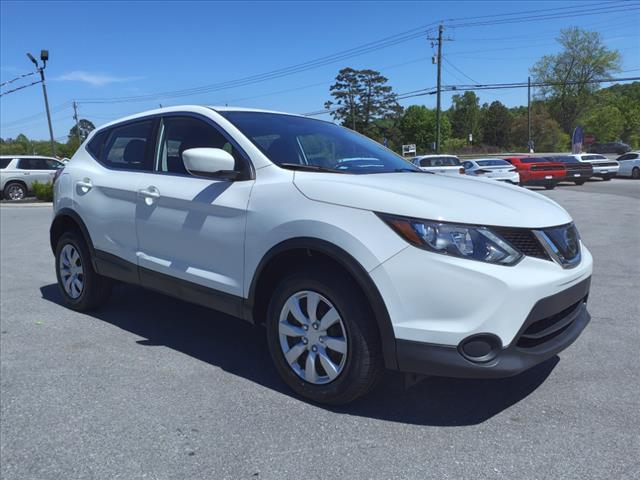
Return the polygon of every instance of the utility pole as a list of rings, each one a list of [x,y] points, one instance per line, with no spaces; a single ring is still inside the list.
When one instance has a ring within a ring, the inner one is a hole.
[[[531,134],[531,79],[529,75],[528,80],[528,89],[527,93],[528,97],[528,142],[527,144],[529,149],[529,153],[533,153],[533,148]]]
[[[443,38],[444,25],[440,24],[438,30],[438,38],[432,38],[428,37],[428,39],[437,43],[437,57],[435,61],[437,65],[437,95],[436,118],[436,153],[440,153],[441,141],[441,75],[442,53],[442,42],[452,40],[449,38]]]
[[[73,101],[74,118],[76,125],[76,134],[78,138],[79,144],[83,143],[82,142],[81,134],[79,124],[79,122],[77,110],[77,102]]]
[[[44,69],[46,68],[46,64],[49,58],[49,54],[48,50],[41,50],[40,60],[42,61],[42,66],[41,68],[36,59],[29,53],[27,53],[28,58],[32,61],[36,67],[40,75],[47,117],[51,148],[53,157],[56,155],[54,138],[52,125],[45,80]]]
[[[441,74],[442,52],[442,36],[444,28],[440,23],[438,31],[438,40],[437,63],[437,99],[436,122],[436,153],[440,153],[441,141]]]

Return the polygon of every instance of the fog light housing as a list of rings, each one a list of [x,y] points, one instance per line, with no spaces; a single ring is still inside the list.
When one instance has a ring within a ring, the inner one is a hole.
[[[475,363],[487,363],[497,358],[498,354],[502,347],[502,342],[498,337],[492,334],[476,334],[466,338],[459,344],[458,349],[461,355],[468,360]]]

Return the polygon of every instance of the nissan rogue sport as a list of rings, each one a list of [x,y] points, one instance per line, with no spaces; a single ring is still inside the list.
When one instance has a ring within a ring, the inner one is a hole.
[[[54,218],[49,232],[59,287],[67,306],[80,312],[98,308],[108,299],[113,281],[132,283],[208,307],[266,327],[268,346],[277,371],[294,391],[312,401],[333,404],[350,402],[373,388],[385,368],[419,374],[490,379],[518,374],[563,350],[577,338],[590,320],[586,307],[593,261],[568,213],[555,202],[525,189],[480,178],[437,175],[425,172],[374,141],[332,123],[289,114],[243,109],[190,106],[165,108],[128,117],[95,130],[55,179]]]

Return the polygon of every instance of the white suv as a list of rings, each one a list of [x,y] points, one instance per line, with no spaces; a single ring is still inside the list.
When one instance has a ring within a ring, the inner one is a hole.
[[[286,383],[299,394],[314,401],[337,404],[350,401],[370,390],[385,368],[421,374],[482,378],[514,375],[555,355],[575,341],[590,319],[586,309],[593,259],[582,243],[568,213],[551,200],[527,190],[483,179],[428,174],[372,140],[334,124],[294,115],[243,109],[190,106],[159,109],[126,118],[95,130],[56,179],[50,242],[56,257],[56,271],[63,298],[72,309],[89,310],[105,303],[113,279],[137,284],[264,325],[274,365]]]
[[[34,182],[47,183],[52,181],[56,172],[64,166],[63,163],[54,158],[37,156],[0,156],[0,190],[5,199],[10,200],[21,200],[31,191]]]

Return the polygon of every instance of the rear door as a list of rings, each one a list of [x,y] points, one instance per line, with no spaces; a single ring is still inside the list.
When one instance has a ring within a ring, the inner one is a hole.
[[[118,263],[118,259],[112,259],[109,254],[127,262],[131,281],[137,281],[137,241],[135,227],[135,218],[137,202],[137,187],[144,172],[153,170],[154,138],[156,119],[142,119],[115,126],[97,133],[89,143],[87,149],[96,161],[83,161],[75,162],[69,171],[73,173],[75,207],[88,228],[97,254],[105,260]]]
[[[47,162],[49,160],[42,158],[23,158],[18,161],[18,169],[23,170],[22,174],[25,182],[30,190],[32,189],[33,182],[46,183],[52,181],[55,171]]]
[[[208,119],[183,114],[166,116],[159,127],[154,172],[143,174],[138,186],[138,195],[136,211],[136,228],[139,244],[138,255],[141,284],[165,291],[168,281],[175,285],[174,279],[179,279],[238,297],[243,295],[244,248],[248,200],[254,183],[248,158],[231,137]],[[243,172],[241,180],[231,181],[223,179],[195,177],[186,171],[181,155],[185,150],[198,147],[222,148],[232,154],[236,160],[235,169]],[[216,305],[218,309],[232,313],[223,305]],[[174,288],[192,288],[183,283]]]

